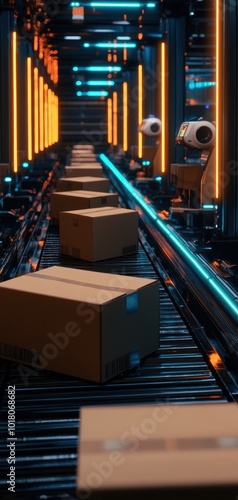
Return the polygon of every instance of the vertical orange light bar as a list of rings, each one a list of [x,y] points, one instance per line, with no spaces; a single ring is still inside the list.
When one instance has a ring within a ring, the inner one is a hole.
[[[59,140],[59,100],[58,96],[55,96],[56,108],[56,142],[60,141]]]
[[[216,0],[216,54],[215,52],[216,60],[216,135],[215,158],[215,197],[218,198],[219,194],[219,174],[221,171],[221,164],[223,156],[223,152],[222,149],[223,145],[222,130],[222,56],[223,52],[222,35],[222,26],[223,18],[220,6],[222,1]]]
[[[32,138],[33,134],[32,123],[32,61],[31,57],[27,57],[27,157],[29,161],[31,161],[33,157]]]
[[[17,107],[18,103],[17,94],[17,36],[15,30],[12,34],[12,107],[13,129],[12,156],[13,170],[16,174],[18,170],[18,116]]]
[[[142,65],[138,65],[138,125],[142,123],[143,117],[143,70]],[[142,133],[138,131],[138,157],[142,159],[143,151],[143,144]]]
[[[113,142],[112,140],[113,146],[117,146],[118,142],[118,130],[117,126],[118,118],[118,99],[117,92],[113,92],[112,105],[113,123]]]
[[[48,89],[48,142],[50,147],[52,144],[52,108],[51,93],[51,89]]]
[[[127,61],[127,48],[124,47],[123,50],[123,61]]]
[[[38,68],[34,66],[34,152],[37,154],[39,151],[39,89]]]
[[[128,84],[127,82],[123,82],[123,150],[126,151],[128,150]]]
[[[48,138],[48,84],[44,84],[44,145],[46,149],[49,145]]]
[[[38,35],[34,35],[33,44],[34,51],[37,51],[38,49],[38,44],[39,46],[38,41]]]
[[[44,40],[42,35],[41,38],[40,36],[38,41],[39,51],[39,59],[43,59],[44,55]]]
[[[161,120],[162,124],[161,135],[161,171],[163,174],[166,170],[166,150],[167,146],[166,141],[166,130],[165,126],[166,122],[166,98],[167,100],[166,91],[166,47],[164,42],[162,42],[161,45]]]
[[[56,101],[54,92],[52,92],[52,108],[53,112],[52,125],[52,138],[54,144],[56,141],[56,108]]]
[[[112,99],[110,98],[108,98],[107,103],[107,127],[108,143],[111,144],[112,142]]]
[[[40,76],[39,79],[39,147],[40,151],[43,151],[44,149],[44,80],[42,76]]]

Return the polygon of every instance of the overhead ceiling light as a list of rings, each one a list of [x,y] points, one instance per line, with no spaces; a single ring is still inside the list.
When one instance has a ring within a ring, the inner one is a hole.
[[[99,81],[95,80],[96,81],[92,80],[91,80],[85,83],[90,86],[112,86],[114,85],[114,81],[110,80],[103,80]]]
[[[79,91],[75,94],[78,96],[82,96],[97,97],[108,96],[108,92],[106,91],[89,91],[85,92]]]
[[[117,36],[117,38],[116,36],[117,40],[126,40],[124,41],[129,40],[132,38],[129,36]]]
[[[144,7],[153,8],[157,5],[153,2],[150,2],[146,4],[137,2],[91,2],[89,5],[92,7],[104,7],[109,8],[107,7],[124,8],[142,8]]]
[[[111,29],[105,29],[99,28],[101,29],[92,29],[86,30],[90,32],[103,33],[108,33],[115,32],[115,30]]]
[[[122,68],[119,66],[89,66],[81,67],[75,66],[71,69],[75,72],[76,71],[83,71],[108,72],[116,72],[121,71]]]
[[[105,43],[103,42],[99,42],[95,44],[96,47],[103,48],[135,48],[136,46],[136,44],[134,43],[111,43],[109,42]]]
[[[125,20],[122,20],[118,21],[113,21],[112,24],[119,25],[129,25],[130,23],[129,21]]]
[[[85,82],[79,81],[77,80],[75,84],[76,84],[76,86],[86,85],[91,86],[112,86],[114,85],[114,81],[110,80],[90,80]]]
[[[108,8],[112,7],[119,8],[140,8],[143,4],[141,5],[140,3],[136,2],[96,2],[91,2],[90,5],[92,7],[104,7]]]
[[[70,3],[71,8],[72,7],[78,7],[81,5],[93,7],[93,8],[98,7],[104,7],[109,8],[107,7],[124,8],[142,8],[144,7],[153,8],[157,5],[156,4],[155,2],[149,2],[145,4],[144,3],[136,2],[81,2],[75,1]]]
[[[63,39],[68,40],[81,40],[81,36],[77,35],[67,35],[63,37],[65,38]]]

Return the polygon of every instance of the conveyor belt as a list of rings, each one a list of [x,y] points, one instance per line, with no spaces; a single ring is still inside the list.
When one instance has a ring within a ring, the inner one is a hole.
[[[228,400],[217,380],[215,375],[208,366],[193,337],[162,284],[160,290],[160,305],[161,317],[160,332],[161,338],[159,351],[145,359],[138,368],[117,377],[108,383],[101,385],[45,371],[29,376],[21,372],[21,368],[15,363],[2,362],[2,391],[9,384],[16,386],[16,454],[17,458],[16,469],[16,485],[17,499],[47,500],[54,499],[72,500],[75,496],[75,482],[79,418],[79,410],[81,406],[88,405],[117,404],[182,403],[220,403]],[[141,244],[138,254],[117,259],[112,259],[93,264],[59,255],[59,237],[57,229],[50,226],[48,232],[39,267],[41,269],[54,265],[59,265],[152,278],[157,278],[156,272]],[[7,498],[6,479],[9,471],[7,441],[3,439],[1,443],[2,475],[0,483],[1,499]],[[1,435],[7,437],[7,400],[5,391],[2,404]]]

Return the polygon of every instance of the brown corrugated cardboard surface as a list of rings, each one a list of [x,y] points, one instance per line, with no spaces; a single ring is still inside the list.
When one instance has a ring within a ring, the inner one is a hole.
[[[103,493],[111,493],[104,498],[114,498],[113,493],[117,492],[116,499],[133,498],[145,499],[158,498],[163,500],[180,498],[189,499],[194,498],[192,491],[199,498],[199,488],[203,488],[207,498],[215,499],[236,498],[226,495],[225,491],[219,496],[219,488],[232,486],[237,488],[233,492],[238,490],[237,464],[238,460],[238,406],[234,403],[190,405],[171,405],[158,401],[158,405],[132,406],[110,406],[82,408],[80,415],[80,444],[78,458],[77,484],[85,495],[91,493],[93,498],[103,498]],[[94,496],[93,492],[101,492],[102,496]],[[200,498],[204,498],[201,491]]]
[[[80,178],[76,177],[72,178],[62,178],[57,180],[57,190],[60,191],[80,190],[99,191],[109,191],[110,183],[108,179],[104,178],[100,178],[87,176]]]
[[[51,194],[50,204],[51,214],[51,223],[58,225],[59,223],[59,213],[62,211],[66,211],[80,209],[93,208],[105,206],[118,206],[118,195],[115,193],[111,193],[91,191],[86,191],[81,190],[77,191],[55,192]]]
[[[66,166],[65,169],[65,174],[66,178],[77,177],[91,176],[98,177],[103,177],[103,170],[101,166]]]
[[[15,360],[29,365],[37,371],[46,369],[98,382],[102,382],[139,362],[139,358],[147,355],[157,349],[159,340],[159,287],[157,281],[105,273],[98,273],[76,269],[55,266],[12,279],[0,284],[1,319],[0,326],[1,339],[0,348],[1,357]],[[9,314],[9,304],[14,304],[14,314]]]
[[[116,257],[138,252],[138,211],[122,208],[106,207],[89,210],[78,210],[60,213],[60,249],[61,253],[70,255],[74,257],[90,261],[96,261]]]

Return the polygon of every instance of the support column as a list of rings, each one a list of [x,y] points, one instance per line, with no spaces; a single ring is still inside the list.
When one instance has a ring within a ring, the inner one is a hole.
[[[185,17],[180,17],[178,18],[171,18],[167,20],[167,51],[166,51],[168,62],[167,60],[168,76],[168,138],[169,142],[168,159],[168,164],[179,162],[181,158],[181,149],[176,147],[175,146],[175,140],[176,132],[185,117],[185,37]]]
[[[0,116],[0,163],[10,163],[11,159],[10,145],[11,123],[10,98],[11,92],[10,70],[11,58],[11,41],[10,37],[12,14],[10,11],[1,11],[0,14],[0,107],[1,111]]]
[[[219,14],[223,16],[223,43],[224,51],[222,65],[223,63],[224,95],[223,118],[223,130],[224,137],[223,141],[224,147],[224,171],[219,173],[219,181],[222,198],[222,236],[228,238],[238,238],[238,95],[237,91],[238,85],[238,9],[237,2],[231,2],[230,6],[223,6],[223,11]]]

